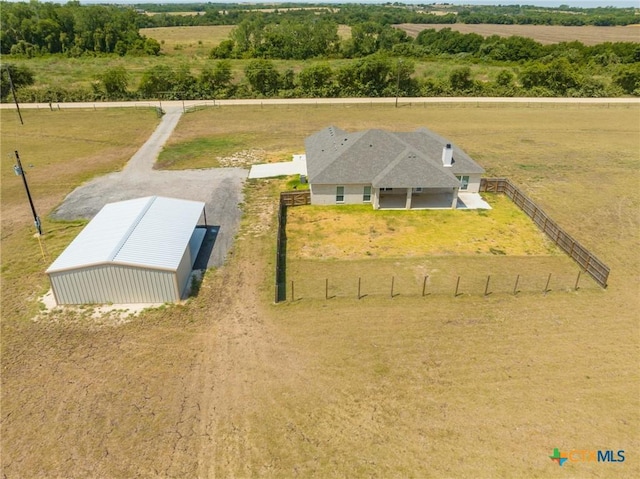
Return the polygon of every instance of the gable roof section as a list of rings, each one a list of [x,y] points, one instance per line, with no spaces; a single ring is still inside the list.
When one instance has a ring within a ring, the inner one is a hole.
[[[449,168],[439,168],[435,165],[427,161],[414,149],[408,148],[399,155],[379,174],[372,181],[372,186],[376,188],[384,187],[393,188],[406,188],[422,186],[435,188],[454,187],[459,187],[460,181],[449,171]],[[421,184],[421,180],[424,183],[428,182],[428,184]]]
[[[123,264],[157,269],[176,270],[204,209],[204,203],[185,200],[153,196],[106,204],[45,272],[50,273],[101,264]]]
[[[440,166],[442,159],[442,153],[443,147],[447,144],[452,144],[454,162],[451,167],[452,174],[464,173],[468,174],[473,173],[483,173],[486,171],[477,163],[463,150],[445,138],[425,128],[420,128],[413,132],[404,132],[396,133],[397,136],[425,155],[430,160]]]
[[[483,169],[461,149],[453,145],[454,162],[451,168],[442,167],[442,149],[449,141],[424,128],[408,133],[395,133],[375,129],[354,133],[349,133],[332,126],[308,137],[305,142],[309,183],[315,184],[371,184],[375,187],[454,187],[460,185],[454,175],[461,173],[483,173]]]

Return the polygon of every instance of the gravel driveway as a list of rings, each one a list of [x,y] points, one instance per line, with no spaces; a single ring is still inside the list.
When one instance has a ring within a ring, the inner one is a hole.
[[[153,170],[153,165],[164,144],[171,135],[182,114],[182,108],[171,107],[166,109],[166,113],[161,122],[149,139],[131,159],[122,171],[96,178],[76,188],[52,214],[52,218],[69,220],[80,218],[90,219],[107,203],[154,195],[201,201],[206,203],[207,224],[218,227],[210,230],[218,232],[208,263],[208,267],[217,267],[222,265],[237,231],[242,213],[238,205],[243,201],[242,186],[248,174],[247,170],[239,168],[224,168],[200,170],[162,171]]]

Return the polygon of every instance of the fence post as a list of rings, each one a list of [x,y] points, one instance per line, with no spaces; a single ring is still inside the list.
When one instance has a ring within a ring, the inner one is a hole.
[[[328,298],[328,278],[326,278],[325,283],[325,300],[329,299]]]
[[[458,276],[457,279],[456,287],[454,295],[454,297],[456,297],[458,296],[458,292],[460,280],[460,276]]]
[[[426,285],[428,277],[428,275],[424,277],[422,292],[422,296],[424,297],[425,295]]]
[[[491,276],[489,275],[488,274],[487,279],[484,292],[484,296],[487,296],[489,294],[488,291],[490,279]]]
[[[391,287],[391,298],[395,297],[394,296],[394,276],[392,276]]]
[[[294,282],[292,279],[291,284],[291,297],[292,303],[295,299],[294,288]]]
[[[359,277],[358,280],[358,299],[361,299],[361,277]]]
[[[513,293],[515,295],[517,294],[518,290],[517,291],[520,276],[518,273],[515,283]]]

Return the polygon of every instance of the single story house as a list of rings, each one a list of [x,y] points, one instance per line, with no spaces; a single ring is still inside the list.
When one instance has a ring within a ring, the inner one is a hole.
[[[461,149],[451,142],[423,127],[412,132],[391,132],[378,129],[349,133],[332,125],[312,135],[305,140],[307,174],[311,193],[311,204],[320,205],[371,203],[374,209],[386,208],[407,209],[436,208],[456,208],[459,192],[478,193],[483,168]]]
[[[153,196],[106,204],[51,265],[47,270],[57,304],[76,304],[109,303],[121,304],[136,303],[158,303],[178,301],[186,290],[193,266],[205,236],[206,229],[197,227],[203,212],[206,205],[202,202]]]

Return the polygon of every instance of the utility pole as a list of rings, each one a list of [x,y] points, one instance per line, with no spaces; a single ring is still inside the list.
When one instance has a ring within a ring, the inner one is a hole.
[[[40,236],[42,235],[41,222],[38,216],[31,196],[26,177],[26,175],[23,169],[18,152],[16,149],[15,156],[17,164],[14,167],[14,171],[17,176],[21,176],[23,180],[24,185],[27,195],[34,219],[34,223],[36,227],[37,231]]]
[[[396,94],[395,104],[395,108],[399,107],[398,106],[399,89],[400,83],[400,71],[401,61],[402,60],[398,59],[397,66],[397,71],[398,69],[397,75]]]
[[[14,85],[12,79],[9,67],[8,66],[5,68],[7,74],[11,92],[15,103],[21,124],[24,125],[23,120],[18,102]]]

